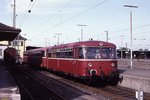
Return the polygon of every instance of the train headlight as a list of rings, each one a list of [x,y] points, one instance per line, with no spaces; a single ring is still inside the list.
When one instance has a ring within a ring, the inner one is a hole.
[[[95,69],[91,69],[90,71],[90,75],[95,76],[97,74],[97,70]]]
[[[112,65],[110,66],[115,67],[115,64],[113,63],[110,64]]]
[[[92,64],[90,63],[87,64],[89,65],[87,66],[92,67]]]

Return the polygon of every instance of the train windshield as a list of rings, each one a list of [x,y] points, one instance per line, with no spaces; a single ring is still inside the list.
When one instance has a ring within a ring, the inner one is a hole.
[[[79,58],[90,59],[115,59],[116,57],[116,52],[115,48],[107,47],[103,48],[97,47],[85,47],[83,48],[79,48]]]

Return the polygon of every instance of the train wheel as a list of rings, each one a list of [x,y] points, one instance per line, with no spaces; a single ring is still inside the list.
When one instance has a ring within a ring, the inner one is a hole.
[[[87,84],[91,84],[92,80],[92,77],[85,77],[84,79],[84,83]]]

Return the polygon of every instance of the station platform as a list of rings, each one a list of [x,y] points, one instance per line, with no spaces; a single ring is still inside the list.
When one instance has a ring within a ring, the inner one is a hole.
[[[0,100],[21,100],[21,97],[19,93],[19,89],[11,74],[8,70],[6,66],[5,66],[3,61],[1,59],[0,61]]]
[[[150,69],[146,69],[137,67],[135,67],[132,69],[126,66],[120,66],[118,67],[120,71],[120,76],[122,77],[122,81],[118,84],[121,86],[137,90],[138,91],[142,91],[146,93],[150,93]]]

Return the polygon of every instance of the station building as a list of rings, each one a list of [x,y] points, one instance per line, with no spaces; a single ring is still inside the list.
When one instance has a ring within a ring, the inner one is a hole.
[[[16,49],[21,58],[23,57],[23,53],[25,50],[25,46],[26,46],[25,44],[26,38],[25,38],[18,34],[21,32],[21,29],[16,28],[6,25],[2,23],[0,23],[0,59],[3,59],[4,54],[3,54],[5,49],[8,47],[12,47]]]
[[[147,49],[144,50],[140,49],[138,50],[133,50],[133,54],[132,52],[133,56],[132,54],[133,58],[134,59],[150,59],[150,51]],[[117,49],[117,58],[120,59],[120,58],[125,59],[129,59],[130,57],[130,53],[131,55],[130,50],[129,48],[123,48],[121,49]]]

